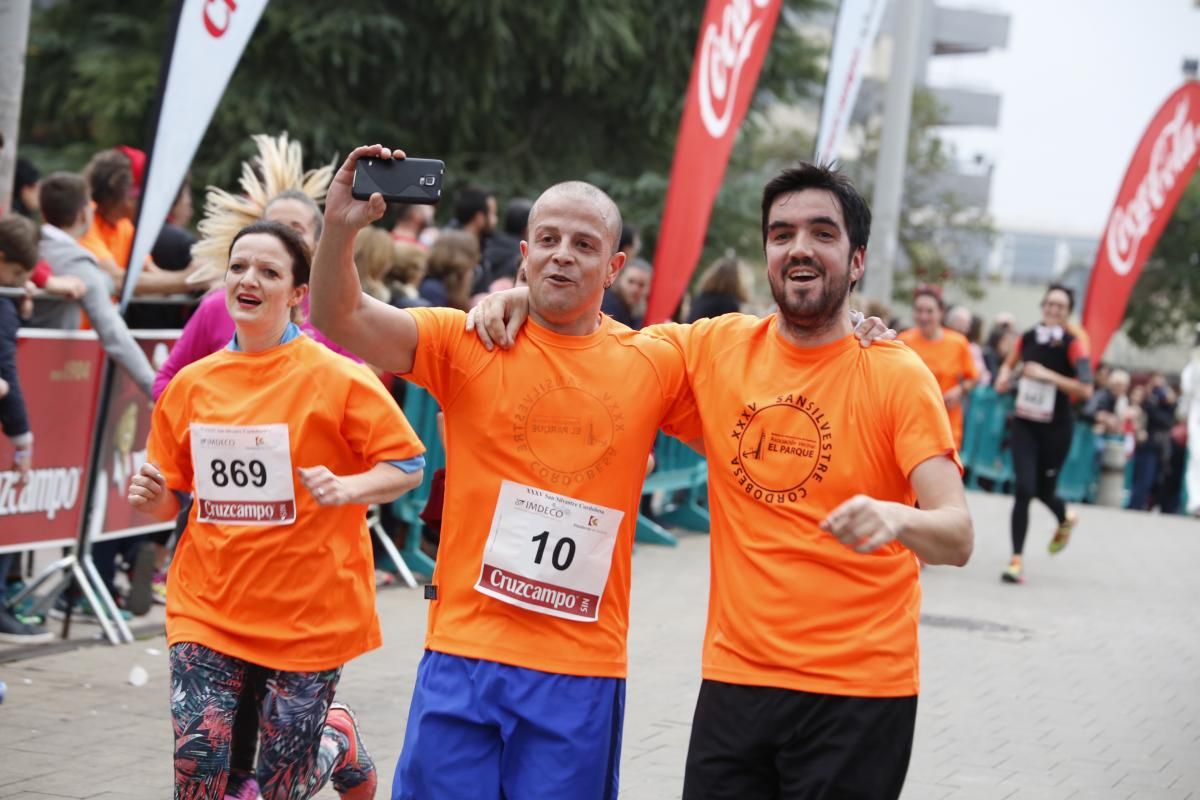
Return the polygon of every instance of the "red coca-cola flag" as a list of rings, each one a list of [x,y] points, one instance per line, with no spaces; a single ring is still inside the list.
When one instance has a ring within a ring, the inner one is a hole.
[[[1132,288],[1200,161],[1200,80],[1186,83],[1171,95],[1154,117],[1134,153],[1106,227],[1091,274],[1083,315],[1084,326],[1090,339],[1093,359],[1101,358],[1112,336],[1122,322]]]
[[[647,324],[668,320],[676,308],[700,257],[714,200],[719,190],[737,131],[747,111],[781,8],[782,0],[709,0],[704,16],[685,103],[655,256],[653,280],[645,318]]]

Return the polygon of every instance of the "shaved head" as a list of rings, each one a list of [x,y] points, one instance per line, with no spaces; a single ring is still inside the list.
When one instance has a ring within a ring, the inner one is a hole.
[[[600,215],[609,234],[608,238],[615,252],[618,247],[622,229],[621,215],[615,202],[601,189],[589,183],[581,181],[568,181],[553,185],[543,192],[535,202],[529,213],[529,226],[531,230],[541,208],[554,201],[568,200],[587,204]]]

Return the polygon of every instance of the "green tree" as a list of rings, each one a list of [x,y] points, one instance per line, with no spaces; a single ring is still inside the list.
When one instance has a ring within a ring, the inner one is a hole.
[[[1125,316],[1124,327],[1131,340],[1140,347],[1151,347],[1188,340],[1193,325],[1200,321],[1200,170],[1194,175],[1173,213],[1131,293]]]
[[[436,0],[398,5],[384,0],[342,0],[332,12],[329,4],[279,0],[269,4],[221,103],[193,164],[194,185],[234,186],[240,161],[251,153],[250,133],[287,131],[303,143],[309,163],[336,158],[355,143],[380,141],[404,147],[410,154],[445,158],[451,191],[467,179],[493,186],[501,197],[533,196],[555,180],[585,177],[609,190],[631,220],[646,227],[650,244],[661,211],[703,6],[693,0],[609,0],[603,3],[513,0]],[[103,0],[62,0],[37,9],[31,31],[24,111],[26,138],[44,168],[80,167],[97,148],[146,140],[169,13],[161,0],[135,0],[115,6]],[[761,79],[757,105],[801,99],[819,77],[817,50],[781,18]],[[710,254],[737,242],[744,231],[731,232],[757,204],[736,188],[721,194],[710,238]],[[726,186],[737,185],[753,136],[742,136]],[[788,0],[786,14],[800,14],[820,5],[822,0]]]

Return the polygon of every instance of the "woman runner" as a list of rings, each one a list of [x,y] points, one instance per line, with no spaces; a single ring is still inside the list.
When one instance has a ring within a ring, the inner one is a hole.
[[[1028,524],[1028,506],[1035,496],[1057,517],[1058,525],[1048,551],[1053,555],[1065,548],[1076,523],[1076,515],[1068,511],[1064,502],[1056,493],[1059,472],[1069,452],[1074,430],[1072,402],[1091,396],[1093,379],[1086,340],[1075,334],[1068,320],[1075,298],[1069,288],[1051,284],[1042,300],[1042,323],[1027,331],[1018,340],[1001,367],[995,385],[997,391],[1003,393],[1011,390],[1016,363],[1024,362],[1016,384],[1017,396],[1011,431],[1011,446],[1015,476],[1015,497],[1011,520],[1013,555],[1009,565],[1002,574],[1002,581],[1021,584],[1024,579],[1022,557]]]
[[[309,289],[310,255],[299,235],[286,225],[264,220],[245,227],[234,238],[225,275],[225,299],[237,330],[228,347],[180,370],[155,405],[147,463],[131,482],[128,498],[133,506],[168,517],[175,512],[174,492],[191,492],[196,498],[171,567],[167,606],[172,715],[175,734],[176,798],[222,798],[228,781],[230,735],[236,706],[246,684],[255,687],[261,737],[256,779],[265,800],[312,798],[330,779],[342,798],[373,798],[378,777],[348,707],[332,702],[343,664],[381,644],[365,506],[393,500],[421,482],[424,449],[400,410],[369,370],[327,350],[303,334],[291,319]]]

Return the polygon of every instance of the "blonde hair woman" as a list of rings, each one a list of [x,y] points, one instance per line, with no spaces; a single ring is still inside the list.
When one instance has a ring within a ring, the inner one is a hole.
[[[394,261],[396,251],[395,242],[390,234],[382,229],[373,226],[365,228],[359,232],[355,240],[354,253],[354,261],[363,291],[376,299],[386,302],[390,300],[390,293],[384,279],[391,269]]]
[[[468,309],[473,276],[480,259],[479,243],[474,235],[458,230],[442,231],[429,250],[427,262],[427,274],[420,286],[420,294],[433,306],[457,308],[464,311]]]

